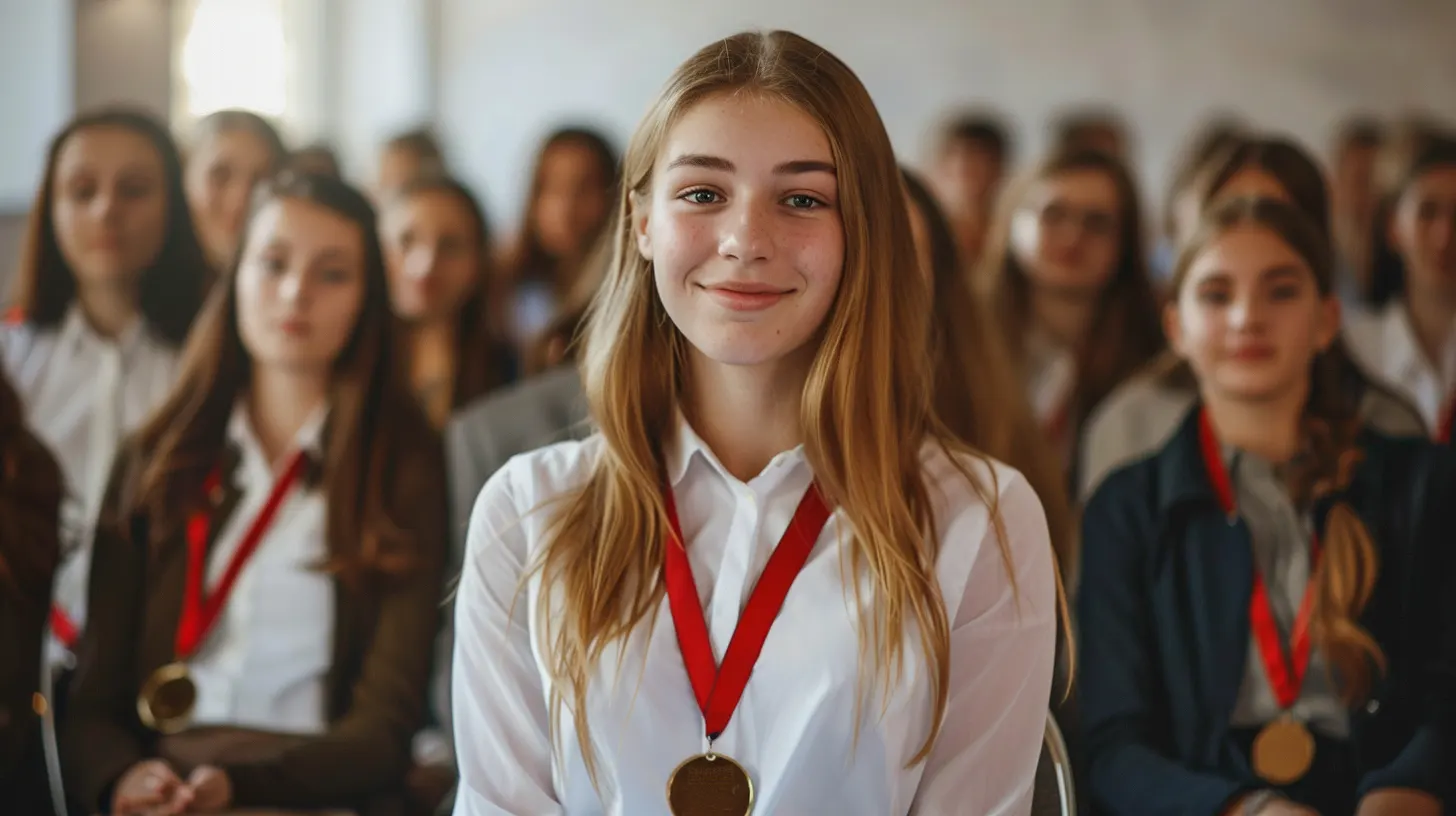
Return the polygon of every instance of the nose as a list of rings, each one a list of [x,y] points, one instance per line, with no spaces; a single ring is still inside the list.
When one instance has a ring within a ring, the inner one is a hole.
[[[746,263],[750,263],[769,259],[772,255],[773,242],[770,225],[771,214],[765,211],[765,206],[746,199],[729,216],[719,242],[719,254],[723,257]]]
[[[405,256],[402,270],[406,278],[417,281],[427,277],[435,268],[438,256],[436,249],[432,246],[426,247],[416,247],[410,250]]]
[[[289,270],[280,280],[278,287],[278,294],[281,301],[292,306],[298,307],[306,303],[307,293],[307,277],[302,270]]]
[[[1252,330],[1261,324],[1263,313],[1257,298],[1246,295],[1235,299],[1229,311],[1229,323],[1231,327],[1243,331]]]

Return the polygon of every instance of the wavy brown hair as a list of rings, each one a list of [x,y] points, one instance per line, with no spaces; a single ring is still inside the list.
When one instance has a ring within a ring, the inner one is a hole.
[[[1073,409],[1073,421],[1079,427],[1102,399],[1159,353],[1164,347],[1158,300],[1148,272],[1144,235],[1144,220],[1136,186],[1126,166],[1117,158],[1099,151],[1074,150],[1054,153],[1031,174],[1021,180],[1005,198],[974,283],[984,291],[1001,320],[1008,347],[1020,366],[1030,328],[1032,283],[1011,249],[1011,220],[1034,184],[1067,173],[1092,171],[1106,175],[1118,189],[1119,255],[1112,277],[1102,291],[1087,342],[1075,350],[1077,367]]]
[[[0,588],[43,603],[50,595],[52,580],[60,559],[59,515],[63,492],[62,474],[54,457],[25,424],[23,405],[4,373],[0,370]]]
[[[589,409],[604,447],[584,485],[555,504],[539,562],[543,587],[538,619],[554,710],[571,701],[579,744],[593,779],[596,769],[586,714],[588,680],[599,659],[658,610],[664,593],[660,573],[670,535],[661,489],[663,446],[677,415],[688,342],[672,323],[657,294],[650,267],[633,238],[633,216],[651,191],[655,164],[673,123],[702,100],[722,93],[763,93],[793,105],[822,126],[836,164],[845,244],[843,274],[833,305],[817,335],[817,349],[801,393],[800,426],[806,458],[828,503],[844,514],[853,533],[843,542],[851,575],[865,575],[873,597],[859,626],[860,672],[887,695],[899,680],[907,648],[922,656],[927,667],[932,724],[912,763],[924,760],[937,738],[949,696],[950,622],[935,571],[939,548],[921,456],[925,442],[935,441],[962,465],[971,450],[938,422],[933,411],[929,286],[919,267],[892,145],[867,91],[849,68],[829,52],[795,33],[740,33],[703,48],[679,67],[641,123],[629,147],[612,237],[613,257],[589,313],[580,360]],[[1015,580],[996,502],[999,490],[965,472],[969,484],[991,510],[1007,572]],[[859,603],[861,581],[850,580],[848,589]]]
[[[59,156],[72,137],[86,130],[109,128],[124,129],[148,139],[161,160],[167,208],[167,224],[162,247],[150,265],[139,274],[139,309],[147,324],[160,338],[177,347],[183,344],[214,274],[196,232],[184,189],[182,163],[176,144],[163,124],[144,112],[123,108],[107,108],[76,117],[53,138],[48,151],[42,183],[30,212],[25,247],[16,278],[13,307],[27,322],[44,328],[58,325],[77,296],[76,275],[60,250],[53,215],[56,187],[55,172]]]
[[[451,404],[458,408],[508,382],[514,368],[514,352],[499,330],[497,301],[502,297],[499,287],[499,274],[492,248],[492,233],[481,201],[461,182],[449,176],[423,176],[410,182],[387,204],[386,208],[422,195],[438,193],[451,197],[465,212],[474,230],[475,251],[479,260],[476,285],[459,307],[454,347],[455,363]],[[412,332],[408,325],[402,327],[400,339],[403,359],[410,359],[407,351]]]
[[[1315,590],[1310,629],[1311,640],[1330,663],[1343,700],[1353,706],[1366,699],[1373,685],[1373,668],[1384,669],[1385,657],[1378,644],[1358,621],[1374,591],[1379,573],[1378,552],[1367,528],[1340,494],[1348,488],[1362,454],[1356,442],[1362,426],[1358,401],[1346,385],[1347,360],[1338,338],[1329,349],[1316,355],[1310,366],[1310,380],[1298,451],[1286,477],[1291,496],[1299,507],[1310,507],[1323,500],[1331,500],[1320,538],[1324,550],[1311,580]],[[1300,208],[1268,198],[1238,198],[1221,203],[1206,212],[1201,226],[1180,255],[1172,280],[1174,302],[1194,262],[1214,241],[1231,230],[1254,227],[1268,231],[1289,246],[1312,271],[1321,298],[1333,297],[1333,253],[1327,225],[1315,225]]]
[[[442,490],[440,474],[427,464],[426,452],[435,435],[406,385],[396,358],[383,255],[377,235],[374,209],[359,191],[330,176],[283,176],[262,191],[257,207],[282,199],[300,200],[325,208],[358,226],[362,235],[366,293],[353,333],[335,362],[328,397],[330,407],[322,464],[322,479],[328,502],[325,530],[330,554],[324,568],[348,580],[404,573],[416,565],[416,546],[395,520],[409,516],[411,503],[425,492]],[[152,543],[159,545],[184,526],[188,514],[205,505],[202,486],[208,473],[221,461],[226,443],[226,429],[235,404],[251,382],[252,362],[240,335],[236,286],[239,258],[210,294],[184,351],[177,386],[134,439],[142,466],[135,504],[149,516]],[[250,237],[251,224],[243,233],[243,247]]]

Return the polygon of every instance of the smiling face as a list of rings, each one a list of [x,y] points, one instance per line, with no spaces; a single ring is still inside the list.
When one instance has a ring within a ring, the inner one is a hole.
[[[1190,264],[1175,301],[1167,307],[1165,326],[1173,348],[1190,364],[1206,392],[1234,400],[1275,400],[1307,387],[1312,359],[1332,343],[1341,324],[1338,300],[1320,294],[1315,275],[1308,263],[1273,230],[1255,224],[1232,227],[1207,243]]]
[[[657,292],[669,317],[699,355],[719,363],[743,366],[767,365],[812,349],[809,342],[823,323],[837,292],[844,266],[845,238],[838,206],[838,185],[830,142],[819,124],[797,107],[769,95],[721,94],[702,99],[671,127],[654,167],[651,188],[634,202],[634,232],[641,254],[652,263]]]

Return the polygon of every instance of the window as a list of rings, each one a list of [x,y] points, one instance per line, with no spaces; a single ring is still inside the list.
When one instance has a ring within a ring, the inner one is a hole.
[[[325,79],[323,37],[326,30],[323,0],[176,0],[175,11],[173,123],[184,134],[198,118],[223,108],[246,108],[275,120],[286,134],[299,138],[315,138],[324,127],[321,83]]]

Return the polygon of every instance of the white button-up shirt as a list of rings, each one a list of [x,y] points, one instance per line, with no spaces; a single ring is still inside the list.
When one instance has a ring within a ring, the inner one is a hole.
[[[80,629],[85,619],[93,527],[119,441],[142,425],[172,387],[176,370],[176,350],[151,333],[140,318],[115,339],[98,335],[78,308],[74,305],[59,326],[42,330],[26,323],[0,326],[0,352],[7,373],[25,405],[27,421],[59,461],[67,485],[62,518],[65,557],[55,580],[55,599]],[[48,650],[52,663],[63,658],[65,650],[53,641]]]
[[[923,458],[940,545],[937,574],[952,627],[948,703],[942,731],[927,762],[908,765],[931,729],[931,690],[913,624],[905,631],[907,649],[900,680],[884,698],[874,670],[861,676],[859,628],[874,601],[871,581],[860,576],[860,607],[846,582],[848,529],[842,512],[832,515],[783,605],[731,721],[714,748],[742,763],[754,780],[756,812],[779,814],[1028,814],[1050,693],[1056,628],[1054,572],[1046,521],[1039,501],[1022,476],[1001,464],[966,463],[997,498],[1019,594],[1015,596],[989,510],[937,445],[927,445]],[[704,723],[683,663],[666,600],[626,641],[611,645],[591,674],[588,709],[601,786],[599,797],[586,772],[570,711],[552,729],[548,667],[538,614],[543,597],[539,574],[528,570],[544,545],[551,514],[548,503],[584,483],[603,448],[601,437],[555,445],[511,460],[483,489],[474,512],[457,602],[453,700],[461,779],[455,811],[458,816],[495,814],[648,816],[668,813],[665,788],[678,763],[705,750]],[[746,484],[731,475],[684,421],[665,462],[715,655],[721,661],[748,596],[813,477],[801,448],[786,451]]]
[[[1411,403],[1420,412],[1429,432],[1434,432],[1448,400],[1456,394],[1456,332],[1452,332],[1451,339],[1439,360],[1428,360],[1417,339],[1403,300],[1396,299],[1377,312],[1358,315],[1348,321],[1345,335],[1352,354],[1364,369]]]
[[[198,725],[229,725],[283,733],[322,734],[327,724],[327,675],[332,664],[335,615],[334,579],[317,567],[326,559],[326,501],[322,490],[310,489],[300,480],[285,498],[256,551],[243,568],[213,630],[188,664],[199,693],[193,721]],[[223,524],[209,554],[205,579],[208,593],[213,590],[264,504],[278,475],[262,451],[240,401],[229,423],[228,437],[242,454],[233,478],[240,495],[236,507]],[[326,412],[321,410],[299,431],[294,447],[317,455]]]

